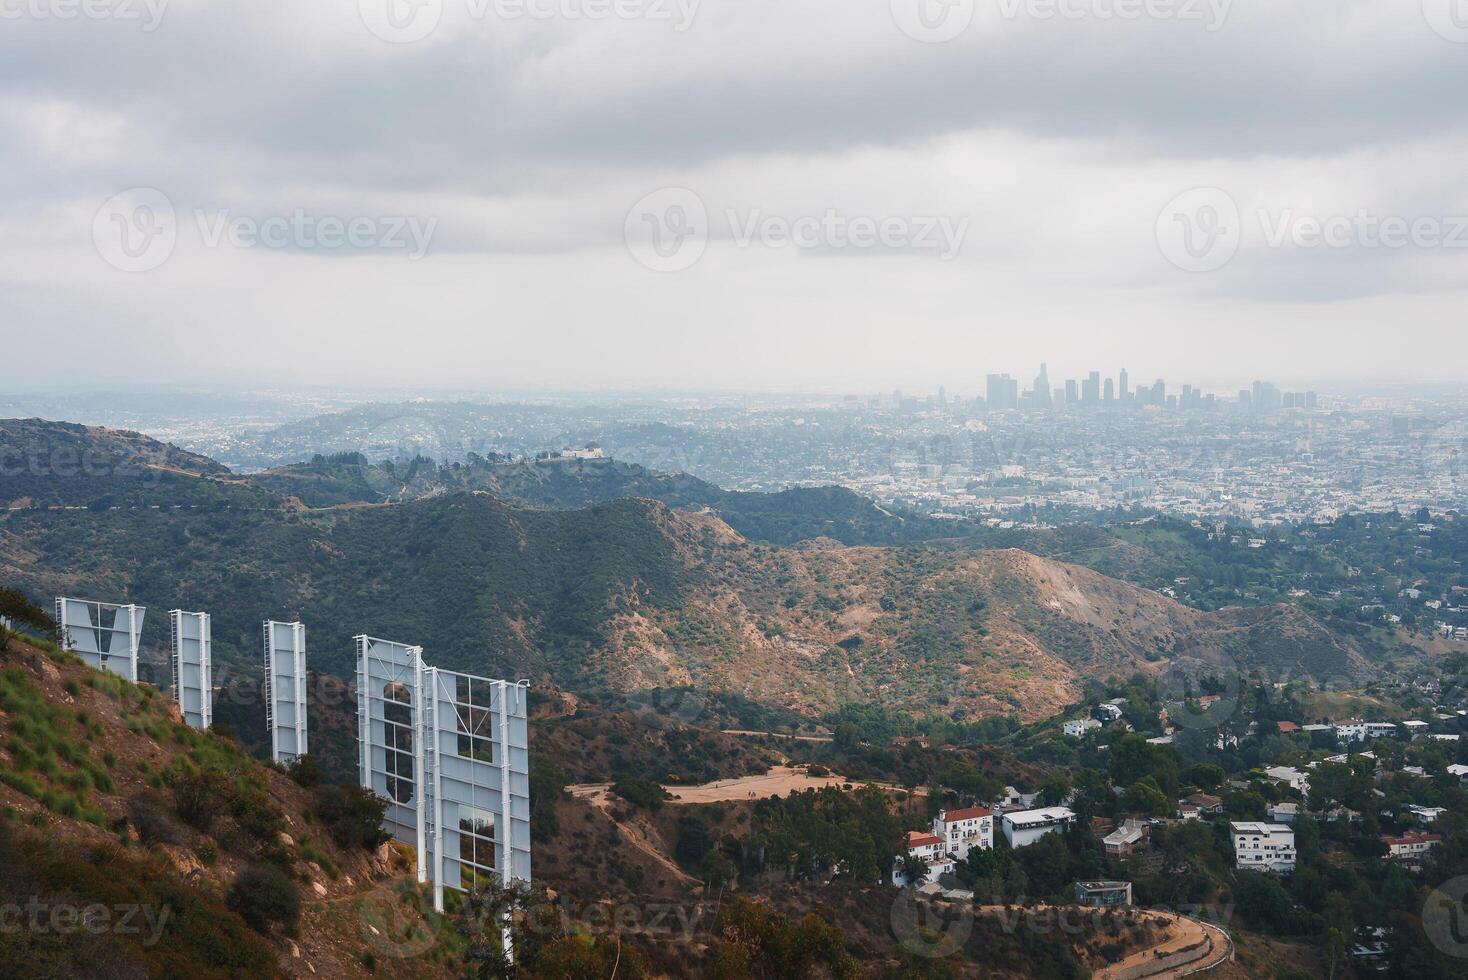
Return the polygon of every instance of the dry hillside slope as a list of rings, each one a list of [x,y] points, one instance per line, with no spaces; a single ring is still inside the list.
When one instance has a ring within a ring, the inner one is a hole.
[[[849,548],[822,541],[784,550],[746,542],[715,517],[659,510],[658,519],[679,557],[703,582],[673,611],[638,605],[610,620],[606,641],[592,656],[595,671],[623,689],[694,684],[815,712],[849,700],[876,700],[913,709],[957,710],[968,719],[1006,712],[1034,721],[1078,700],[1084,679],[1162,670],[1177,658],[1295,675],[1303,671],[1347,674],[1365,669],[1358,655],[1310,618],[1291,606],[1203,613],[1156,593],[1086,569],[1015,550],[961,551],[914,548]]]

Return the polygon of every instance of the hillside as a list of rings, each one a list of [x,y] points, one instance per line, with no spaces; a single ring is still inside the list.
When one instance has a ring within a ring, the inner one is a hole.
[[[457,955],[437,923],[428,923],[417,911],[418,895],[405,876],[410,869],[400,852],[389,846],[371,848],[354,836],[363,828],[330,816],[329,789],[305,789],[279,771],[253,762],[225,736],[196,733],[179,722],[175,708],[162,694],[86,668],[74,658],[13,641],[0,654],[0,879],[10,897],[22,897],[50,916],[51,928],[0,931],[5,964],[25,962],[29,976],[195,977],[360,975],[370,959],[393,960],[395,976],[453,976]],[[96,931],[58,927],[54,910],[100,907],[109,927]],[[279,893],[244,881],[270,877],[300,905],[294,924],[279,911]],[[403,960],[399,951],[419,944],[423,953]],[[399,931],[391,937],[372,926],[389,922]]]
[[[306,510],[272,493],[273,507],[215,504],[10,510],[0,522],[0,580],[41,599],[69,593],[142,603],[155,611],[145,625],[145,677],[161,677],[167,608],[206,609],[213,615],[216,658],[227,667],[254,671],[262,618],[302,619],[314,668],[345,678],[354,670],[351,637],[363,632],[423,645],[433,663],[499,676],[526,677],[578,692],[683,687],[732,694],[813,715],[847,701],[878,700],[897,708],[945,711],[963,719],[1010,713],[1032,721],[1079,699],[1084,679],[1159,670],[1175,656],[1338,678],[1364,669],[1359,655],[1299,610],[1271,607],[1203,613],[1153,592],[1074,566],[1022,552],[955,546],[847,547],[822,536],[789,548],[751,541],[710,511],[681,511],[651,500],[623,498],[578,509],[528,508],[473,490],[429,495],[402,503]],[[235,484],[203,463],[183,480],[261,496],[270,491]]]
[[[951,522],[888,512],[857,493],[841,487],[794,488],[774,493],[730,492],[686,474],[667,474],[611,459],[553,458],[518,460],[470,455],[465,463],[439,464],[425,458],[371,463],[362,453],[349,453],[266,470],[246,478],[253,485],[298,499],[304,505],[317,508],[360,503],[404,502],[457,492],[482,491],[521,507],[573,509],[625,498],[653,499],[675,509],[713,513],[747,538],[785,545],[822,537],[848,544],[901,544],[946,537],[955,533]]]
[[[36,419],[0,421],[0,505],[9,508],[36,507],[87,507],[96,508],[149,506],[250,507],[277,506],[274,496],[252,487],[229,481],[229,469],[214,461],[136,433]]]
[[[551,681],[573,690],[693,686],[724,690],[814,713],[848,700],[882,699],[896,707],[937,707],[971,717],[1007,712],[1034,719],[1076,700],[1084,677],[1155,668],[1175,653],[1216,648],[1248,665],[1299,672],[1302,650],[1312,673],[1346,674],[1361,666],[1354,655],[1302,614],[1293,613],[1300,642],[1289,642],[1241,612],[1204,613],[1094,572],[1014,551],[847,548],[829,544],[787,548],[751,544],[714,517],[681,513],[648,501],[625,500],[577,511],[518,511],[489,496],[469,494],[383,507],[302,514],[253,511],[13,511],[0,529],[0,577],[38,596],[68,593],[124,598],[161,609],[177,606],[212,610],[216,655],[237,665],[256,662],[259,621],[267,616],[305,620],[314,666],[344,677],[353,669],[350,637],[362,631],[421,643],[435,663],[487,673]],[[148,619],[148,646],[164,647],[166,620]]]

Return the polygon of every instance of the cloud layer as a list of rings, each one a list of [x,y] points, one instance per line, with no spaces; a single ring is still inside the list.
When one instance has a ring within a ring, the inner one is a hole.
[[[849,389],[930,384],[973,392],[986,371],[1030,372],[1043,356],[1057,377],[1099,367],[1225,385],[1266,373],[1293,379],[1452,377],[1468,351],[1457,321],[1468,276],[1468,192],[1461,178],[1468,144],[1468,28],[1459,37],[1447,0],[315,0],[171,0],[0,0],[0,332],[32,380],[57,371],[56,338],[133,377],[429,384],[606,384]],[[959,249],[923,247],[924,228],[963,228]]]

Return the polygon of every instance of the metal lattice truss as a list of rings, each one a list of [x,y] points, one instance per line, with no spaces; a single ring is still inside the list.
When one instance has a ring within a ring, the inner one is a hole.
[[[212,722],[212,656],[211,621],[208,613],[174,610],[170,611],[171,644],[172,692],[185,722],[196,729],[208,729]]]
[[[305,627],[299,622],[266,621],[264,625],[265,706],[273,761],[286,764],[307,753],[306,670]]]
[[[58,597],[55,602],[57,624],[60,628],[62,649],[75,653],[90,667],[111,672],[133,682],[137,681],[137,666],[142,626],[146,608],[134,605],[121,605]]]

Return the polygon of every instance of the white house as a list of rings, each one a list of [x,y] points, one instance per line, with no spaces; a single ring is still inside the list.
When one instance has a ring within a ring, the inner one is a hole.
[[[1065,735],[1079,738],[1084,736],[1087,732],[1102,728],[1102,723],[1094,717],[1068,720],[1062,724],[1062,730]]]
[[[1446,770],[1449,774],[1457,777],[1461,783],[1468,785],[1468,765],[1454,764],[1450,764]]]
[[[1048,833],[1063,831],[1074,824],[1075,813],[1069,807],[1049,807],[1039,809],[1011,812],[1003,815],[1002,822],[1004,836],[1012,848],[1019,848],[1031,845]]]
[[[1287,784],[1290,788],[1307,795],[1309,790],[1308,774],[1292,767],[1275,766],[1265,770],[1265,774],[1269,779]]]
[[[1383,738],[1395,738],[1398,734],[1398,725],[1393,722],[1365,722],[1364,726],[1366,738],[1372,740]]]
[[[920,858],[927,864],[928,870],[925,881],[937,881],[942,874],[952,872],[956,863],[947,855],[944,840],[938,836],[911,830],[906,836],[903,853],[895,858],[893,872],[893,883],[899,887],[904,887],[910,883],[903,871],[903,859],[904,855]]]
[[[1268,810],[1269,819],[1275,823],[1290,824],[1296,819],[1299,813],[1299,805],[1292,802],[1272,803]]]
[[[944,841],[946,852],[962,860],[973,847],[988,849],[993,847],[993,815],[991,810],[983,807],[970,807],[953,810],[941,810],[933,822],[933,835]]]
[[[1400,837],[1386,836],[1381,837],[1382,842],[1388,846],[1388,859],[1406,862],[1416,862],[1443,841],[1442,835],[1414,830],[1408,830]]]
[[[1441,807],[1427,807],[1415,805],[1408,805],[1405,810],[1423,824],[1434,823],[1446,810]]]
[[[1289,873],[1294,870],[1296,861],[1294,831],[1287,825],[1257,822],[1230,822],[1233,840],[1236,868],[1243,870]]]
[[[1366,723],[1359,718],[1335,723],[1334,728],[1337,737],[1345,741],[1364,741],[1366,737]]]
[[[1430,725],[1427,721],[1413,720],[1407,720],[1402,723],[1402,726],[1408,736],[1414,738],[1429,733]]]
[[[1118,827],[1103,838],[1103,849],[1108,856],[1121,857],[1130,856],[1146,836],[1145,825],[1138,820],[1127,820],[1122,826]]]

